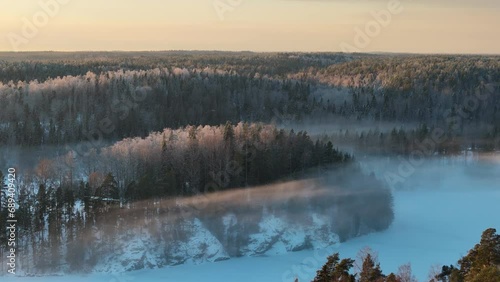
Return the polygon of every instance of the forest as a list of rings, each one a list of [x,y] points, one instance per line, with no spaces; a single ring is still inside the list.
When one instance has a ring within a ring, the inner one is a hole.
[[[468,147],[472,144],[490,150],[498,147],[500,131],[499,92],[500,63],[498,57],[464,56],[362,55],[281,53],[226,53],[153,52],[149,53],[79,53],[68,55],[45,53],[30,55],[38,59],[23,60],[11,58],[0,61],[0,101],[4,107],[1,113],[0,142],[4,144],[29,145],[63,144],[81,141],[99,143],[106,140],[116,141],[125,137],[147,136],[150,132],[190,125],[219,125],[228,122],[291,122],[317,117],[341,117],[356,120],[414,122],[429,128],[440,128],[461,146]]]
[[[143,246],[148,252],[131,261],[121,261],[131,270],[181,264],[187,261],[214,261],[249,255],[262,255],[281,239],[288,251],[310,249],[321,243],[343,242],[354,237],[388,228],[394,218],[392,194],[384,182],[362,171],[353,152],[343,148],[359,148],[376,153],[409,154],[432,140],[434,145],[426,148],[426,154],[455,154],[464,150],[491,151],[500,149],[500,88],[500,58],[493,56],[452,56],[382,55],[325,53],[181,52],[154,52],[0,53],[0,178],[5,183],[0,200],[0,257],[5,257],[8,234],[5,224],[9,213],[5,172],[12,167],[17,171],[16,197],[18,228],[26,274],[95,271],[125,245],[131,245],[139,234],[157,245]],[[322,134],[310,133],[316,122],[335,123],[340,120],[347,124],[345,129]],[[280,221],[286,228],[262,243],[258,236],[265,233],[264,222]],[[303,230],[297,243],[291,243],[289,230]],[[208,239],[195,248],[198,252],[186,251],[196,238]],[[366,129],[349,128],[358,121],[374,125]],[[48,264],[40,254],[49,253],[56,263]],[[293,130],[295,124],[305,124],[305,130]],[[393,124],[397,121],[401,125],[379,128],[379,124]]]

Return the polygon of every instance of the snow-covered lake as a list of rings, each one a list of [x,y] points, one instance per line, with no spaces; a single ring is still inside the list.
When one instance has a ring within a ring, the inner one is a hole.
[[[209,281],[236,281],[240,282],[293,281],[297,277],[301,281],[310,281],[324,262],[327,255],[337,251],[344,257],[355,258],[358,251],[367,245],[377,252],[384,272],[396,271],[399,265],[411,262],[413,270],[419,281],[426,281],[431,266],[438,264],[453,264],[479,241],[482,231],[490,227],[500,230],[500,160],[498,156],[473,161],[467,160],[450,161],[436,160],[428,162],[416,168],[415,172],[405,179],[404,187],[411,187],[406,191],[394,192],[396,220],[388,230],[353,239],[327,250],[306,251],[270,257],[249,257],[199,265],[184,265],[152,270],[145,270],[123,274],[94,274],[86,276],[29,278],[2,277],[1,281],[76,281],[103,281],[115,282],[138,281],[170,281],[174,282]],[[398,162],[385,163],[365,161],[366,168],[375,170],[378,177],[383,176],[385,172],[397,168]]]

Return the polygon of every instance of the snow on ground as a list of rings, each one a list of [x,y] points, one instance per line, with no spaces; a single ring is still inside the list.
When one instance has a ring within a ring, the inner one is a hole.
[[[500,233],[500,182],[496,181],[500,166],[494,165],[488,172],[479,174],[471,167],[455,165],[447,169],[446,165],[440,164],[439,182],[433,177],[427,180],[425,175],[416,174],[416,177],[424,177],[409,191],[395,193],[395,221],[388,230],[353,239],[334,247],[313,251],[306,251],[270,256],[248,257],[198,265],[189,264],[152,270],[144,270],[122,274],[94,274],[87,276],[22,278],[2,277],[1,281],[30,281],[39,282],[80,281],[113,282],[144,281],[190,282],[195,281],[236,281],[240,282],[293,281],[297,277],[301,281],[310,281],[325,261],[326,256],[334,252],[340,252],[341,256],[355,258],[358,251],[367,245],[379,253],[379,259],[385,272],[397,271],[399,265],[410,262],[419,281],[425,281],[432,264],[453,264],[479,241],[482,231],[490,227],[496,228]],[[429,166],[425,166],[423,170],[428,172]]]

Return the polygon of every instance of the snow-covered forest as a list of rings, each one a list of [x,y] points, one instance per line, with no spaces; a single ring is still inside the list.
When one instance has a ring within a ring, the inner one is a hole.
[[[130,52],[30,53],[0,54],[0,179],[7,180],[6,173],[11,166],[16,170],[16,196],[19,273],[29,275],[130,271],[194,263],[216,262],[241,257],[265,256],[329,247],[370,233],[388,230],[395,219],[393,192],[382,175],[366,170],[366,157],[372,154],[412,160],[415,151],[426,145],[423,158],[460,156],[466,152],[493,152],[500,149],[500,60],[498,56],[465,56],[375,55],[324,53]],[[6,184],[0,198],[0,260],[4,268],[7,249],[8,193]]]

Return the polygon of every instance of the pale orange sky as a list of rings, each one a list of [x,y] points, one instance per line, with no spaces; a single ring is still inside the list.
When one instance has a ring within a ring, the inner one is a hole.
[[[388,52],[437,53],[481,53],[500,54],[500,0],[335,0],[126,0],[22,0],[12,1],[2,0],[0,4],[1,36],[0,51],[38,51],[43,50],[66,51],[99,50],[240,50],[263,51],[341,51],[342,44],[355,47],[357,51],[366,52],[382,51]],[[392,14],[389,22],[360,46],[356,41],[357,30],[365,30],[366,25],[374,20],[372,13],[386,9],[390,1],[401,4],[401,12]],[[39,3],[56,3],[57,7],[45,11]]]

